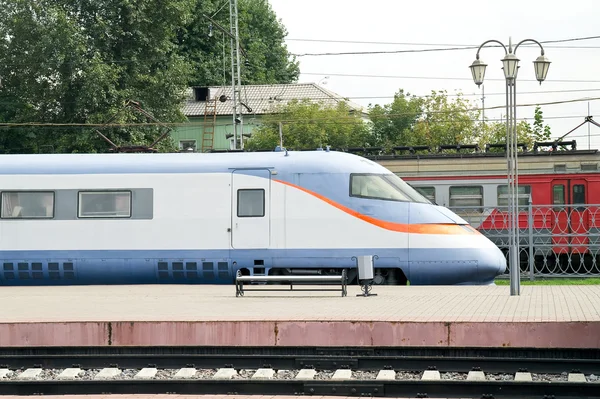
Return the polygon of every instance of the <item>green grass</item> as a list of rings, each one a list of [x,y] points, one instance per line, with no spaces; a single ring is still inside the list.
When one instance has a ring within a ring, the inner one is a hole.
[[[521,285],[600,285],[600,278],[544,278],[536,277],[534,281],[530,281],[528,277],[521,277]],[[510,285],[510,280],[507,278],[503,278],[501,279],[496,279],[495,281],[496,285]]]

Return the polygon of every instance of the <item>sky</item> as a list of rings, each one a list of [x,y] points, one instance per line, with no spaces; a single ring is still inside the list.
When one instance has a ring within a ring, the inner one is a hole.
[[[533,123],[535,104],[540,104],[546,122],[551,128],[553,138],[558,138],[578,126],[589,113],[600,124],[600,38],[570,41],[563,40],[600,36],[597,0],[572,0],[567,3],[537,0],[478,0],[439,0],[417,1],[385,0],[358,1],[354,0],[268,0],[273,10],[287,30],[286,44],[290,52],[297,55],[301,72],[299,83],[314,82],[365,107],[371,104],[389,104],[400,89],[415,95],[428,95],[433,90],[446,90],[449,95],[461,93],[477,107],[482,107],[482,91],[485,95],[485,117],[490,120],[505,118],[505,81],[502,69],[503,48],[483,46],[479,58],[488,65],[482,90],[473,82],[469,67],[475,59],[478,46],[490,39],[498,40],[507,46],[511,37],[513,46],[526,38],[542,42],[546,55],[552,63],[546,79],[541,85],[536,81],[533,62],[540,54],[540,46],[527,43],[517,49],[516,55],[520,60],[516,87],[518,119],[527,118]],[[563,139],[576,140],[578,149],[600,149],[600,127],[586,123]],[[383,54],[299,56],[310,53],[327,53],[443,49],[474,46],[470,49]],[[569,101],[561,104],[542,104]]]

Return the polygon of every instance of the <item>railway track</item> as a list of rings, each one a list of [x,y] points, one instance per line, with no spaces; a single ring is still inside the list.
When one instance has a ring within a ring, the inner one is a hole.
[[[393,397],[530,398],[600,398],[600,350],[562,350],[438,348],[187,348],[0,348],[0,394],[26,395],[73,394],[130,394],[135,393],[312,395]]]

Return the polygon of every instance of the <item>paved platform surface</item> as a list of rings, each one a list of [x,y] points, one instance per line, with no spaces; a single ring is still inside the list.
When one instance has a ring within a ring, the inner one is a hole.
[[[340,292],[247,292],[245,297],[235,297],[235,286],[185,285],[146,285],[135,286],[0,287],[0,346],[147,346],[166,345],[313,346],[390,346],[529,347],[600,348],[600,286],[521,286],[521,296],[510,296],[509,286],[415,286],[401,287],[373,286],[374,297],[357,297],[359,286],[348,286],[348,297],[341,297]]]

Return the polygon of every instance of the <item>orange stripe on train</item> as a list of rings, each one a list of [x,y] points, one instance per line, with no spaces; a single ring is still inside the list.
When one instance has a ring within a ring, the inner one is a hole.
[[[408,224],[385,221],[374,218],[360,213],[319,194],[295,184],[275,179],[273,181],[298,189],[315,197],[341,210],[346,213],[373,225],[389,230],[406,233],[423,234],[466,235],[480,234],[474,228],[466,229],[462,225],[451,224]]]

